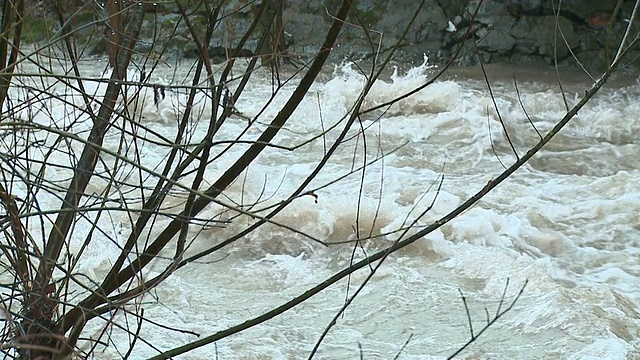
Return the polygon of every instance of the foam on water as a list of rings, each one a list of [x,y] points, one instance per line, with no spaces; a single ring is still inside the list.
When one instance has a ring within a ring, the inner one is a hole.
[[[486,307],[492,313],[498,305],[507,278],[511,279],[506,301],[512,299],[527,278],[530,282],[515,307],[466,352],[467,358],[570,359],[625,359],[640,355],[639,331],[640,281],[639,219],[640,203],[639,140],[633,136],[640,126],[640,85],[608,90],[593,100],[552,144],[510,179],[461,216],[388,259],[371,282],[329,334],[320,350],[319,359],[358,358],[360,342],[366,358],[392,358],[412,333],[413,337],[402,356],[409,359],[442,359],[468,340],[467,322],[458,288],[467,296],[476,329],[483,325]],[[437,82],[383,112],[376,111],[349,130],[350,137],[306,190],[314,189],[314,195],[299,198],[273,220],[335,245],[324,247],[310,239],[270,223],[242,239],[224,254],[176,273],[145,301],[146,316],[164,319],[177,327],[207,334],[232,326],[290,300],[349,264],[353,246],[342,242],[369,234],[382,236],[362,244],[367,254],[391,244],[424,211],[431,208],[415,226],[426,226],[455,208],[503,170],[500,161],[508,165],[515,159],[487,92],[462,80]],[[276,148],[265,150],[242,179],[229,186],[223,197],[226,203],[272,205],[291,194],[316,165],[346,123],[344,117],[358,97],[365,79],[350,63],[337,67],[330,81],[316,85],[274,141],[280,146],[295,146],[310,136],[326,134],[292,151]],[[298,358],[307,355],[320,333],[343,303],[348,283],[343,281],[289,312],[246,332],[218,342],[216,346],[220,358]],[[246,119],[233,119],[223,125],[216,140],[231,140],[247,129],[241,139],[251,141],[270,123],[296,84],[285,84],[266,109],[261,108],[273,91],[269,86],[253,83],[235,105],[246,117],[260,116],[250,125]],[[565,114],[561,93],[538,84],[521,84],[521,99],[537,130],[544,134]],[[150,92],[133,110],[148,129],[172,140],[185,94],[171,92],[157,107]],[[507,85],[494,88],[500,113],[518,151],[524,153],[538,138],[512,89]],[[396,71],[388,80],[376,82],[364,108],[383,104],[424,83],[430,68],[426,62],[402,75]],[[237,232],[256,220],[216,205],[206,208],[201,217],[231,221],[230,225],[203,230],[190,251],[201,250]],[[118,244],[94,240],[77,270],[95,276],[105,273]],[[142,329],[146,339],[166,349],[196,338],[150,326]],[[205,176],[212,183],[247,147],[240,145],[220,157]],[[149,144],[142,148],[141,164],[150,168],[161,166],[167,149]],[[106,222],[110,235],[125,241],[128,221],[120,214]],[[211,356],[215,347],[209,346],[181,358],[194,359]],[[207,126],[206,121],[190,124],[194,140],[201,137]],[[351,294],[368,273],[366,268],[351,277]],[[212,110],[203,97],[196,112],[206,117]],[[51,110],[64,118],[65,106],[56,103]],[[352,170],[385,154],[363,172]],[[135,358],[153,354],[143,343]],[[75,129],[89,128],[80,116]],[[435,191],[443,173],[445,177],[439,194]],[[44,199],[55,209],[57,199]],[[356,260],[363,258],[363,250],[356,250]],[[568,98],[570,104],[578,102],[578,95]],[[56,161],[67,162],[63,155],[54,157]],[[92,184],[97,192],[105,185]],[[106,145],[116,149],[117,140]],[[174,203],[183,201],[179,192]],[[35,119],[46,123],[46,115]]]

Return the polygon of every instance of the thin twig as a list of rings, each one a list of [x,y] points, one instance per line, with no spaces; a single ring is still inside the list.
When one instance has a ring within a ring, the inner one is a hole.
[[[493,318],[489,318],[489,312],[485,307],[485,311],[487,318],[487,322],[480,330],[477,334],[474,334],[472,326],[471,316],[467,306],[466,299],[460,290],[459,290],[464,304],[465,310],[470,328],[471,335],[468,341],[446,359],[448,360],[454,358],[467,348],[473,343],[487,330],[494,324],[505,314],[511,310],[522,294],[529,280],[526,280],[516,296],[514,298],[507,308],[501,310],[501,306],[505,300],[507,288],[508,288],[509,280],[507,279],[506,285],[501,297],[499,305],[495,315]]]

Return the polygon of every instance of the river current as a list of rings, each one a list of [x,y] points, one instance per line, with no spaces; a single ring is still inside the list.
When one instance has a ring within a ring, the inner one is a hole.
[[[444,359],[469,339],[468,320],[460,293],[464,293],[476,333],[486,322],[485,308],[494,315],[509,278],[505,301],[509,305],[528,279],[525,289],[514,306],[459,357],[465,359],[640,359],[640,137],[640,86],[630,74],[620,83],[605,87],[545,149],[470,209],[451,222],[388,258],[323,341],[315,358],[324,359],[393,359],[410,337],[400,359]],[[370,234],[383,236],[362,243],[353,256],[358,260],[394,242],[401,228],[432,207],[415,225],[418,230],[448,213],[482,188],[516,160],[484,81],[460,70],[386,110],[370,112],[352,127],[346,141],[306,189],[320,188],[296,200],[273,220],[332,244],[327,247],[276,225],[266,225],[225,249],[179,271],[142,300],[145,316],[167,325],[207,335],[245,321],[277,307],[349,265],[354,243],[343,243]],[[365,79],[353,65],[343,64],[317,82],[273,143],[291,148],[318,134],[327,133],[293,151],[275,147],[267,148],[245,174],[225,191],[221,200],[233,205],[259,202],[262,208],[287,197],[311,172],[341,130],[345,116],[358,97]],[[331,319],[371,270],[367,267],[326,290],[288,312],[255,327],[177,358],[185,359],[294,359],[306,357]],[[524,72],[518,74],[518,97],[509,68],[497,68],[491,80],[497,106],[515,150],[522,155],[540,139],[566,112],[565,102],[553,73]],[[299,82],[295,79],[285,85],[265,110],[261,109],[273,91],[268,75],[259,73],[235,105],[240,114],[222,126],[217,140],[232,140],[262,111],[242,139],[253,140],[265,129]],[[384,103],[424,83],[436,70],[422,63],[379,79],[365,102],[365,108]],[[151,91],[136,110],[147,127],[172,139],[185,95],[167,90],[166,98],[156,107]],[[195,252],[238,232],[256,220],[214,206],[206,209],[202,217],[230,221],[226,226],[200,228],[188,252]],[[76,270],[95,277],[102,276],[117,253],[117,245],[96,236]],[[165,351],[198,338],[145,323],[140,335]],[[213,163],[205,179],[213,182],[248,147],[240,144]],[[140,148],[142,165],[159,170],[167,150],[149,143]],[[591,83],[570,76],[563,83],[568,106],[577,103]],[[109,218],[110,237],[124,240],[130,226],[124,213],[115,213]],[[119,358],[118,343],[125,352],[129,337],[114,330],[112,346],[97,353],[97,359]],[[167,69],[155,73],[157,83],[169,84],[181,78]],[[158,353],[140,341],[131,358],[141,359]],[[194,122],[190,131],[194,141],[203,136],[207,124]],[[68,105],[53,101],[50,111],[64,118]],[[202,100],[196,111],[206,118],[212,109]],[[104,145],[116,151],[120,145],[115,134]],[[99,192],[105,184],[91,183],[89,191]],[[56,209],[60,203],[52,198],[48,206]],[[177,205],[185,194],[174,194]],[[70,249],[76,252],[82,236]]]

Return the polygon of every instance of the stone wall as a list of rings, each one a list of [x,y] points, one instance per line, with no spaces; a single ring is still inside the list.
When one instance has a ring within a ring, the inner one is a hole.
[[[415,14],[415,21],[396,52],[396,60],[400,62],[420,62],[426,53],[432,62],[443,63],[455,57],[457,65],[470,65],[478,63],[478,53],[486,63],[552,64],[556,61],[562,66],[578,66],[576,58],[591,71],[604,68],[605,61],[613,56],[625,29],[635,0],[624,0],[616,13],[617,0],[469,0],[425,0],[423,8],[416,13],[420,0],[354,0],[355,8],[346,25],[333,58],[351,58],[355,60],[372,57],[379,49],[384,55],[398,42],[407,23]],[[285,38],[289,55],[304,57],[314,54],[318,49],[332,20],[330,13],[336,13],[340,0],[285,0],[284,21]],[[173,30],[180,17],[172,3],[155,3],[144,1],[150,8],[138,47],[139,52],[159,52],[166,45],[165,57],[194,57],[197,53],[184,23],[180,23],[175,34]],[[253,18],[260,1],[238,0],[225,0],[224,14],[230,14],[217,25],[209,52],[214,59],[223,60]],[[105,43],[97,41],[95,36],[91,36],[95,54],[105,51]],[[258,39],[251,39],[243,51],[243,55],[250,56],[255,48]],[[101,16],[99,6],[84,6],[93,10],[92,22]],[[359,24],[364,24],[369,30],[369,40]],[[634,51],[628,59],[638,58],[640,51]],[[640,67],[638,61],[630,65]],[[83,0],[72,0],[80,4]]]
[[[605,59],[614,55],[625,29],[635,1],[623,1],[622,6],[613,17],[617,0],[563,0],[559,9],[557,0],[426,0],[413,25],[398,51],[397,58],[401,61],[421,61],[423,53],[428,55],[433,62],[444,63],[458,54],[456,64],[470,65],[478,63],[478,52],[486,63],[543,64],[552,64],[557,60],[561,66],[578,66],[576,58],[588,69],[597,70],[604,68]],[[383,52],[392,47],[401,35],[401,31],[417,9],[419,1],[411,0],[360,0],[356,5],[360,20],[372,30],[371,37],[379,43]],[[290,17],[286,30],[293,34],[294,49],[305,53],[305,47],[322,40],[312,38],[328,26],[330,19],[321,1],[310,1],[304,6],[294,5],[292,0]],[[354,26],[348,26],[342,42],[346,48],[343,52],[356,58],[371,57],[372,51],[361,31]],[[635,58],[640,52],[636,51],[629,59]],[[353,15],[350,20],[355,23],[356,19]],[[635,66],[640,67],[640,62],[635,62]],[[383,34],[381,42],[379,33]]]

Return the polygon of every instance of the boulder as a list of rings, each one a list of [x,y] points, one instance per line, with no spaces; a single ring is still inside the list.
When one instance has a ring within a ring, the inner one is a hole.
[[[527,15],[541,15],[543,7],[543,0],[523,0],[516,2],[519,7],[520,14]]]
[[[567,57],[570,53],[569,48],[573,49],[579,47],[580,43],[580,38],[575,34],[573,22],[563,17],[549,16],[522,16],[514,25],[511,32],[517,43],[517,49],[524,54],[535,55],[541,55],[547,57],[553,57],[556,53],[559,59]]]
[[[590,16],[599,13],[605,12],[612,13],[616,6],[617,0],[562,0],[558,8],[559,2],[555,0],[553,1],[544,1],[543,3],[544,13],[549,14],[553,14],[558,13],[558,11],[566,16],[573,16],[577,19],[585,19]]]
[[[389,35],[397,37],[401,36],[404,30],[403,24],[413,17],[419,3],[413,0],[395,0],[385,2],[385,7],[381,9],[381,12],[377,22],[372,24],[373,28],[383,32],[385,36]],[[425,5],[416,18],[409,33],[410,37],[408,40],[415,43],[425,40],[428,37],[441,32],[448,26],[448,20],[444,12],[434,0],[426,0]]]
[[[474,0],[468,3],[464,16],[469,22],[475,12],[475,16],[473,21],[485,24],[492,24],[497,21],[502,17],[510,15],[506,2],[498,1],[484,1]]]
[[[478,42],[478,47],[489,52],[499,54],[506,54],[510,53],[515,46],[516,42],[515,38],[505,31],[500,29],[491,29],[489,30],[483,29],[482,34],[478,34],[480,38]]]

